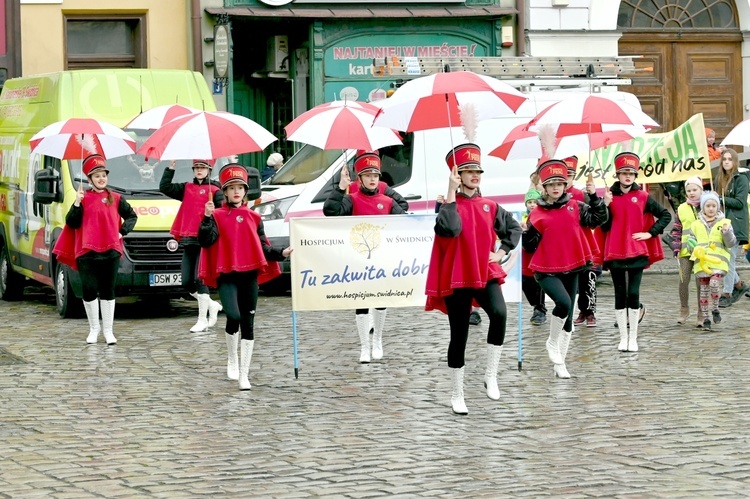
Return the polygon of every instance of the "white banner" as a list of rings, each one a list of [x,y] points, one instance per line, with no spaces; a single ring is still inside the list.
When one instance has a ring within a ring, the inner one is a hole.
[[[426,299],[424,292],[434,236],[435,214],[407,215],[291,218],[290,223],[290,246],[295,249],[291,256],[292,307],[294,311],[424,306]],[[520,253],[517,247],[503,265],[508,276],[502,288],[507,302],[517,302],[521,300]]]

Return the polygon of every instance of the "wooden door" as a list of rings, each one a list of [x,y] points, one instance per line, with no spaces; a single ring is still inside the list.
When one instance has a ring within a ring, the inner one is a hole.
[[[622,89],[637,95],[645,112],[654,118],[661,126],[660,131],[672,130],[697,113],[703,113],[705,126],[715,129],[718,143],[742,118],[741,40],[732,35],[717,37],[712,42],[711,35],[703,34],[701,38],[672,35],[653,35],[630,32],[622,38],[619,47],[620,55],[643,56],[634,60],[638,74],[632,78],[633,85]]]

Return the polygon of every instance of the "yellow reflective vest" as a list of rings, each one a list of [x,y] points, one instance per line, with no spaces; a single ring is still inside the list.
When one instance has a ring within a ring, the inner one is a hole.
[[[730,252],[725,249],[721,229],[725,225],[731,225],[731,220],[724,218],[715,223],[709,231],[705,223],[700,218],[691,224],[691,231],[693,236],[697,242],[697,247],[702,247],[710,260],[706,262],[714,274],[720,271],[724,274],[728,273]],[[693,268],[694,275],[703,271],[703,266],[696,264]],[[690,259],[696,261],[695,253]]]
[[[692,233],[691,228],[692,223],[698,219],[696,207],[691,206],[689,203],[685,202],[678,206],[677,214],[682,225],[681,248],[678,257],[689,257],[691,253],[687,246],[687,241]]]

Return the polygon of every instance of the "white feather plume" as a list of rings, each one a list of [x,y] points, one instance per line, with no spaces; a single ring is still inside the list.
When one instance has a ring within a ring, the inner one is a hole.
[[[93,134],[75,134],[75,138],[84,151],[88,151],[89,154],[99,154]]]
[[[543,125],[540,125],[537,130],[537,134],[540,140],[543,154],[547,156],[548,160],[554,158],[556,147],[556,139],[554,126],[547,124]]]
[[[460,119],[463,132],[468,142],[473,143],[475,142],[478,123],[478,114],[473,103],[464,103],[459,106]]]

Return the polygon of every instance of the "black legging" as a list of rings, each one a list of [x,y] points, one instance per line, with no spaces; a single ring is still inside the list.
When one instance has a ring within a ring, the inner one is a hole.
[[[578,298],[577,302],[579,311],[587,315],[596,312],[596,272],[592,269],[587,269],[579,272],[578,293]]]
[[[555,305],[551,313],[556,317],[565,319],[564,329],[567,333],[572,331],[572,315],[574,303],[574,298],[577,292],[579,275],[580,271],[574,272],[550,274],[537,274],[537,281],[546,294],[552,299]]]
[[[639,297],[639,291],[644,268],[631,268],[627,269],[619,268],[611,268],[610,273],[614,285],[615,299],[615,310],[626,309],[639,309],[640,304]]]
[[[500,286],[496,280],[487,283],[485,289],[463,288],[454,289],[452,294],[445,297],[445,302],[448,313],[450,332],[450,340],[448,350],[448,366],[452,368],[460,368],[464,366],[465,362],[464,358],[469,329],[469,318],[472,308],[472,299],[476,300],[489,317],[489,328],[487,338],[487,343],[498,346],[504,344],[507,316],[507,310]]]
[[[547,310],[545,304],[545,294],[534,277],[524,275],[522,278],[522,290],[528,302],[533,308],[546,314]]]
[[[114,255],[105,257],[92,255],[90,253],[76,259],[78,270],[81,280],[82,285],[83,301],[90,302],[94,300],[98,297],[102,300],[115,300],[115,286],[117,275],[119,268],[119,261],[120,257],[119,253]]]
[[[190,293],[208,294],[210,289],[197,277],[198,268],[200,253],[200,245],[196,244],[187,244],[183,246],[183,253],[181,267],[182,283],[186,290]]]
[[[227,320],[225,332],[229,334],[234,334],[241,329],[241,340],[254,340],[254,320],[258,296],[257,270],[248,272],[233,272],[225,274],[221,274],[217,280],[219,294]]]

